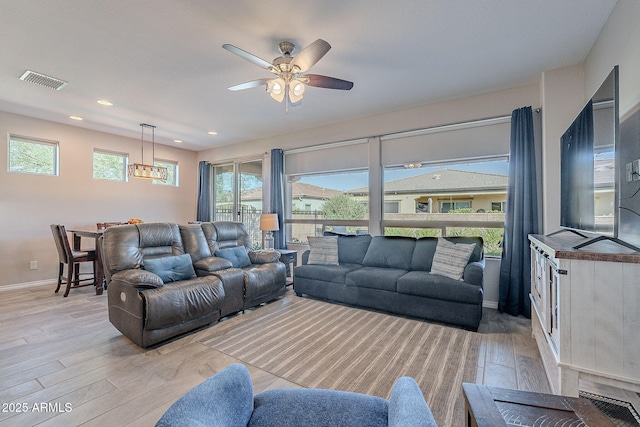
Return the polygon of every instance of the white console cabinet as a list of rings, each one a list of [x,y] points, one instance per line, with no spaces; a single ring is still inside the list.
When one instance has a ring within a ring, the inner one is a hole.
[[[553,236],[530,235],[531,257],[531,280],[532,328],[553,393],[578,397],[579,379],[585,379],[599,383],[640,392],[640,255],[610,242],[600,242],[578,250],[572,248],[588,239],[567,232]]]

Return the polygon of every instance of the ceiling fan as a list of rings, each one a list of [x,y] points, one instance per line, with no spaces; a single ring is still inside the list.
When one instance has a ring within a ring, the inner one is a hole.
[[[307,86],[343,90],[350,90],[353,86],[352,82],[328,76],[313,74],[303,74],[319,61],[329,50],[331,46],[325,40],[319,39],[302,49],[296,56],[290,56],[296,47],[292,42],[284,41],[278,44],[281,55],[274,59],[271,63],[230,44],[223,44],[223,48],[234,54],[267,70],[274,74],[276,78],[264,78],[229,87],[229,90],[235,91],[258,87],[264,85],[272,98],[279,102],[286,101],[286,112],[289,105],[295,106],[300,104]]]

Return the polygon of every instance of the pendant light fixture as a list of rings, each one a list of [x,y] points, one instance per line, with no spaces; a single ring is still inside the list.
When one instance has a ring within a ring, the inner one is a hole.
[[[155,126],[143,123],[141,123],[141,144],[142,150],[141,163],[133,163],[128,166],[128,173],[129,177],[152,179],[161,180],[166,180],[168,176],[168,171],[166,167],[155,166],[153,163],[155,162]],[[152,133],[152,160],[151,165],[144,164],[144,128],[150,128]]]

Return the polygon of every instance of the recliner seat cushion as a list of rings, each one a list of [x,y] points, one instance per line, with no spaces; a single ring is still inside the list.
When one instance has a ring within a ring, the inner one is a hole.
[[[249,300],[255,298],[272,293],[282,287],[282,285],[277,283],[275,279],[278,264],[252,264],[252,265],[243,269],[244,274],[245,292],[245,299]]]
[[[412,295],[428,298],[472,304],[477,304],[482,302],[483,291],[481,287],[443,276],[426,272],[418,271],[412,271],[397,279],[397,293]]]
[[[341,391],[317,389],[274,389],[257,394],[254,398],[254,410],[247,427],[290,427],[311,426],[328,427],[347,426],[388,427],[388,401],[379,397]]]
[[[140,292],[144,300],[146,317],[144,328],[150,330],[162,328],[175,325],[198,318],[220,309],[225,295],[223,285],[219,278],[212,276],[206,276],[170,283],[158,288],[146,289]]]

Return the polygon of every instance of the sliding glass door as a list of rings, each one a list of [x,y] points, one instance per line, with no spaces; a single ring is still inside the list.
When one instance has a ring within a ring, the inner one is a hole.
[[[244,223],[248,229],[254,248],[261,248],[261,232],[259,228],[259,219],[262,212],[262,159],[214,165],[214,221],[231,221]]]

